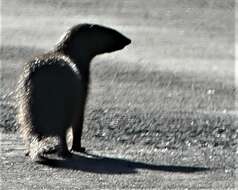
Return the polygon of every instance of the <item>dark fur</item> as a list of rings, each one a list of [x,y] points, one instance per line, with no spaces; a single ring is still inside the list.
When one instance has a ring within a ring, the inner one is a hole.
[[[73,142],[72,151],[85,151],[81,146],[81,138],[83,126],[84,112],[88,91],[88,87],[90,80],[90,62],[96,55],[115,51],[123,48],[130,43],[130,40],[118,32],[112,29],[97,25],[87,24],[80,24],[69,29],[53,51],[35,58],[27,63],[24,68],[24,72],[21,78],[18,88],[18,96],[19,108],[18,117],[20,125],[20,130],[26,143],[31,151],[30,145],[34,141],[40,142],[46,137],[59,137],[60,141],[60,154],[63,156],[70,154],[66,144],[66,131],[71,125],[73,130]]]

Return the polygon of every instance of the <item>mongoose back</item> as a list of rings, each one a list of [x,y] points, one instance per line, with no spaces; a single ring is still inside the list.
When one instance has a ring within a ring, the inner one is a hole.
[[[17,95],[19,104],[18,119],[20,126],[20,131],[27,146],[29,154],[31,151],[31,146],[32,142],[40,142],[47,137],[59,137],[59,146],[57,153],[63,157],[69,157],[71,154],[67,147],[66,138],[66,131],[71,125],[73,130],[73,140],[72,151],[83,152],[86,150],[81,145],[81,140],[84,117],[84,112],[88,91],[88,87],[90,80],[90,62],[96,55],[116,51],[122,49],[126,46],[131,43],[130,39],[113,29],[98,25],[92,24],[79,24],[69,29],[53,50],[45,54],[36,57],[29,61],[24,67],[24,71],[19,82]]]

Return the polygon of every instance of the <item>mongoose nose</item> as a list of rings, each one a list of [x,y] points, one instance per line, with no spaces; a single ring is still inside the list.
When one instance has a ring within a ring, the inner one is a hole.
[[[128,38],[127,37],[125,41],[126,45],[129,45],[131,42],[132,41]]]

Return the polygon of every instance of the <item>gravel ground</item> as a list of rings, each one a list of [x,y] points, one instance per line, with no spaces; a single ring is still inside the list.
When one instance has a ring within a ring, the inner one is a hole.
[[[7,120],[3,114],[1,124],[9,127],[1,127],[1,167],[2,189],[14,189],[18,188],[23,189],[235,189],[235,184],[237,173],[236,161],[237,154],[236,150],[237,144],[237,128],[234,127],[235,115],[221,114],[185,113],[181,112],[161,113],[148,113],[144,114],[141,110],[134,110],[130,112],[118,108],[110,109],[96,109],[87,111],[83,140],[83,144],[87,147],[87,154],[75,154],[71,159],[63,160],[53,156],[48,159],[35,163],[24,157],[24,147],[18,133],[14,133],[13,126],[15,125],[14,116],[15,111],[14,106],[9,103],[5,108],[9,110]]]
[[[91,141],[85,144],[89,149],[88,154],[75,154],[70,160],[62,160],[55,158],[51,158],[51,160],[45,160],[37,164],[26,159],[23,152],[24,148],[19,139],[15,134],[2,134],[1,142],[2,150],[1,163],[2,189],[92,189],[235,189],[235,172],[233,166],[234,162],[228,159],[234,158],[234,154],[227,150],[220,148],[198,148],[192,147],[185,150],[177,149],[154,149],[149,146],[129,145],[119,143],[116,145],[112,145],[107,142],[101,141]]]

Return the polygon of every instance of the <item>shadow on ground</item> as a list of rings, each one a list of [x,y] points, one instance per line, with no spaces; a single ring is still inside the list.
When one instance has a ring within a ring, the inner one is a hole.
[[[73,157],[69,159],[63,160],[47,158],[42,158],[42,160],[38,161],[37,162],[37,163],[45,165],[56,168],[61,168],[66,169],[77,170],[94,173],[109,174],[126,174],[137,173],[137,169],[151,170],[158,171],[171,172],[190,173],[206,171],[210,170],[209,168],[201,167],[178,166],[170,165],[159,165],[149,164],[141,162],[137,162],[124,159],[113,158],[107,157],[103,157],[92,154],[87,154],[83,155],[73,155]]]

